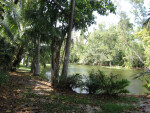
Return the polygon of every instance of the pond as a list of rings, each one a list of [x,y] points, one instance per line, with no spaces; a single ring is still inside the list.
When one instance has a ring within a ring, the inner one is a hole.
[[[130,81],[130,85],[126,88],[129,90],[130,94],[134,94],[139,95],[143,94],[148,91],[143,87],[142,88],[143,83],[144,82],[138,79],[134,79],[134,77],[138,75],[135,75],[139,73],[143,71],[142,70],[130,69],[111,68],[107,67],[94,66],[88,65],[79,65],[71,64],[70,66],[69,64],[69,69],[68,71],[69,75],[74,75],[72,74],[78,73],[82,75],[88,75],[88,72],[92,70],[92,69],[96,70],[100,69],[102,71],[107,75],[109,75],[111,73],[115,74],[120,75],[119,78],[120,79],[126,79]],[[78,93],[82,93],[84,94],[89,93],[85,90],[81,90],[81,88],[72,89]],[[49,70],[46,74],[48,79],[49,78],[50,74]]]

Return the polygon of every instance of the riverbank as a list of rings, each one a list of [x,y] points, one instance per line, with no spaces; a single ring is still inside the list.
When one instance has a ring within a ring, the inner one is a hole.
[[[51,87],[50,83],[38,76],[32,76],[32,74],[22,69],[23,70],[18,70],[18,72],[11,72],[9,73],[10,77],[10,81],[7,85],[3,86],[1,86],[0,90],[0,110],[2,113],[9,112],[19,113],[22,112],[44,112],[42,113],[49,112],[65,112],[70,113],[77,112],[84,113],[86,112],[91,113],[95,112],[106,113],[110,112],[111,113],[132,113],[134,110],[134,113],[140,113],[144,112],[145,108],[140,106],[141,103],[146,101],[148,99],[143,96],[141,97],[130,96],[108,97],[103,96],[78,94],[73,92],[67,91],[56,90]]]
[[[132,69],[143,70],[147,70],[147,68],[137,67],[126,67],[115,65],[108,66],[106,65],[102,65],[94,64],[96,65],[89,64],[75,63],[71,63],[71,65],[83,65],[96,66],[107,68],[112,69],[129,69],[127,70],[131,69],[132,71]]]

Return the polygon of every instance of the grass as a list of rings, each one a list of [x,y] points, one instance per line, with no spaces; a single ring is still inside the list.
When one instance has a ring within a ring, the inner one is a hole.
[[[24,65],[20,65],[20,67],[16,70],[19,71],[30,72],[31,68],[32,67],[27,67]]]
[[[46,71],[47,73],[48,67],[44,68],[43,66],[40,66],[41,71],[40,76],[42,79],[47,80],[48,80],[45,75]],[[19,71],[26,72],[30,72],[31,71],[31,67],[27,67],[24,65],[20,64],[20,67],[16,70]],[[49,66],[49,64],[45,65],[48,66]]]
[[[100,66],[102,67],[112,69],[118,69],[127,70],[131,70],[131,68],[124,67],[120,66]]]
[[[28,106],[34,106],[38,107],[39,111],[51,113],[52,112],[63,112],[70,113],[79,112],[77,113],[84,112],[89,112],[87,106],[90,106],[92,110],[96,108],[94,107],[98,107],[100,109],[93,112],[104,113],[121,113],[125,111],[129,111],[133,112],[135,110],[135,106],[139,101],[140,100],[136,97],[123,96],[115,97],[108,97],[93,95],[83,95],[70,92],[65,92],[53,91],[48,93],[48,95],[40,95],[32,92],[33,89],[29,87],[26,87],[26,90],[24,91],[22,100],[20,100],[20,103],[28,103]],[[22,70],[28,72],[30,71],[30,68],[24,67],[26,66],[22,66],[17,70]],[[43,69],[42,73],[41,75],[43,76],[47,69]]]
[[[139,101],[138,98],[134,97],[126,97],[108,98],[104,98],[104,99],[99,97],[88,95],[73,94],[65,93],[62,94],[58,93],[51,92],[49,95],[39,95],[31,93],[27,92],[29,93],[25,93],[23,94],[27,97],[25,98],[34,98],[35,101],[42,99],[46,100],[37,104],[39,108],[41,108],[45,110],[45,112],[87,112],[87,110],[86,106],[88,105],[92,107],[97,106],[100,108],[101,108],[102,111],[98,111],[101,113],[121,113],[126,110],[127,111],[134,111],[135,107],[133,104],[138,102]]]
[[[121,105],[114,103],[110,103],[112,102],[104,104],[101,106],[103,110],[102,113],[121,113],[125,110],[130,111],[134,110],[135,107],[131,105]]]

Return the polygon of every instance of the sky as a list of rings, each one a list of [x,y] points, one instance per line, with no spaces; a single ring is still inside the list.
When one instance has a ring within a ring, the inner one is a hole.
[[[96,24],[91,26],[88,28],[88,32],[93,32],[94,29],[98,29],[98,24],[101,23],[105,23],[107,28],[108,26],[109,28],[109,25],[113,24],[114,25],[118,23],[119,21],[119,17],[116,17],[118,16],[114,14],[110,14],[107,16],[102,16],[98,15],[95,11],[94,14],[96,17]],[[128,0],[119,0],[120,4],[120,8],[117,4],[114,4],[118,6],[117,9],[118,10],[120,10],[121,8],[121,10],[126,12],[128,15],[128,16],[133,24],[134,20],[134,18],[131,14],[130,12],[132,7],[130,3],[129,4]],[[144,5],[146,8],[148,12],[148,8],[150,8],[150,0],[144,0]],[[113,1],[115,0],[111,0]]]

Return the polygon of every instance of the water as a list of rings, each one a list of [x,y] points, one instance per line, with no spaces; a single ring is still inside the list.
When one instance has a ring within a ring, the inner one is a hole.
[[[69,65],[69,69],[68,71],[69,75],[71,75],[77,73],[81,74],[82,75],[88,75],[88,72],[92,70],[92,69],[96,70],[100,69],[102,71],[107,75],[111,73],[120,75],[119,78],[120,79],[126,79],[130,81],[130,85],[126,88],[130,91],[130,94],[134,94],[139,95],[143,94],[148,91],[146,89],[142,87],[143,83],[143,81],[136,79],[133,78],[138,75],[135,75],[139,73],[143,71],[142,70],[130,69],[117,69],[102,67],[98,66],[82,65]],[[85,89],[77,88],[72,89],[78,93],[82,93],[84,94],[88,93]],[[49,77],[50,79],[50,72],[48,72],[46,74],[48,79]]]

